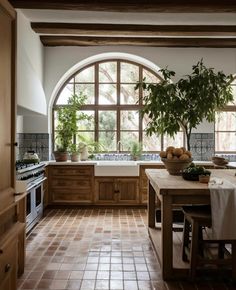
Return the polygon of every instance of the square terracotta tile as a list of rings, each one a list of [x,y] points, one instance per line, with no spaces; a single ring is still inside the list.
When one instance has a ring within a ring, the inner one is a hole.
[[[200,290],[221,289],[234,289],[231,284],[203,281],[193,284],[182,281],[178,282],[166,282],[162,281],[160,266],[155,256],[146,226],[147,222],[147,213],[145,209],[120,208],[114,209],[104,208],[100,209],[52,209],[45,212],[45,216],[27,238],[26,259],[25,273],[18,279],[17,286],[19,290],[44,290],[61,290],[65,289],[82,290],[137,290],[147,290],[151,289],[166,290],[186,290],[195,289]]]

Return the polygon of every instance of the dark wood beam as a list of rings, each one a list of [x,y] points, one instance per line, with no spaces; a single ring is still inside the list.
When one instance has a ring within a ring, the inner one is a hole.
[[[227,48],[236,48],[236,38],[232,38],[228,39],[224,38],[157,38],[149,37],[151,38],[139,37],[101,37],[96,37],[74,36],[40,36],[43,45],[48,46],[107,46],[127,45],[131,46],[168,47],[204,47]]]
[[[236,25],[229,26],[209,25],[142,25],[120,24],[100,24],[92,23],[88,24],[82,23],[42,23],[34,22],[30,24],[34,31],[41,34],[59,34],[64,35],[68,34],[83,35],[101,35],[115,35],[132,36],[167,36],[165,35],[174,36],[236,36]]]
[[[181,13],[198,13],[200,12],[215,13],[236,12],[236,4],[235,0],[165,0],[121,0],[117,1],[99,0],[48,0],[50,1],[42,0],[10,0],[10,2],[15,8],[34,9],[51,9],[74,10],[99,11],[133,12],[149,12],[172,13],[178,12]]]

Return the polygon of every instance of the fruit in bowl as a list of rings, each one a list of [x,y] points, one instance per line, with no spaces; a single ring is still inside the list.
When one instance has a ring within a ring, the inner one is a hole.
[[[210,176],[211,174],[212,173],[208,170],[207,170],[202,166],[198,166],[193,163],[191,163],[188,167],[183,170],[182,175],[185,180],[197,181],[199,180],[199,176]]]
[[[172,147],[174,146],[168,146],[165,151],[161,151],[160,154],[161,159],[170,175],[181,175],[182,170],[188,166],[192,161],[192,156],[191,152],[186,150],[184,147],[178,148]]]

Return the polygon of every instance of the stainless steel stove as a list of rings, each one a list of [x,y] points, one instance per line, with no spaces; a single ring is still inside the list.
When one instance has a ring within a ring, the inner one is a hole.
[[[22,162],[16,162],[16,179],[22,181],[26,182],[27,193],[26,216],[26,232],[28,233],[39,220],[43,214],[43,195],[44,197],[43,183],[46,179],[45,174],[45,163],[31,164],[26,164]]]

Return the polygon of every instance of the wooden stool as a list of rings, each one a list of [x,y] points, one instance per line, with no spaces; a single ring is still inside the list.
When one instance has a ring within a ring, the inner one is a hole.
[[[224,265],[231,265],[232,269],[232,276],[235,281],[236,279],[236,260],[235,256],[236,242],[235,240],[204,240],[202,230],[205,227],[211,227],[212,220],[211,219],[211,213],[210,206],[187,206],[183,207],[184,217],[183,241],[182,246],[182,257],[184,261],[188,261],[188,257],[186,253],[186,249],[190,250],[189,251],[190,269],[190,279],[194,279],[196,275],[196,271],[197,267],[205,264]],[[210,259],[205,257],[204,253],[205,245],[208,244],[213,244],[217,244],[218,254],[216,259]],[[226,243],[232,245],[232,251],[231,258],[225,258],[226,253],[229,257],[229,252],[226,250],[225,245]],[[190,232],[192,236],[190,240]]]

